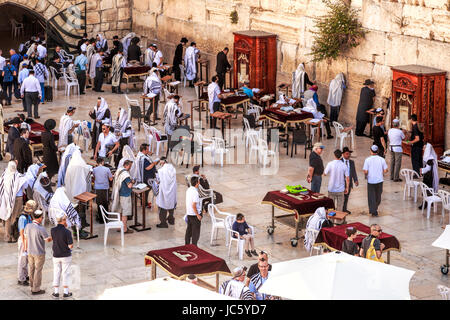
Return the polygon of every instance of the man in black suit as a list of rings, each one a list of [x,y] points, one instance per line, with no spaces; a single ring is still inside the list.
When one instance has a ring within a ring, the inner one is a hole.
[[[216,72],[219,80],[218,84],[221,90],[222,91],[224,83],[225,83],[225,77],[226,73],[231,67],[227,59],[227,55],[229,51],[228,47],[225,47],[222,51],[217,54]]]
[[[344,198],[343,211],[349,213],[347,214],[351,214],[351,212],[347,209],[347,205],[349,197],[351,190],[353,187],[353,181],[357,187],[359,184],[356,170],[354,161],[350,159],[351,153],[354,151],[351,151],[348,147],[344,147],[342,155],[343,155],[342,161],[344,162],[349,169],[349,178],[350,182],[348,192],[347,194],[344,194]]]
[[[20,137],[14,141],[14,145],[13,149],[15,158],[18,162],[17,167],[18,172],[24,174],[28,168],[33,162],[32,154],[28,140],[30,131],[28,129],[22,128],[20,131]]]
[[[14,158],[14,154],[13,150],[14,142],[16,139],[20,137],[20,130],[19,130],[21,122],[19,117],[15,117],[11,122],[11,126],[8,131],[8,135],[6,148],[6,152],[9,152],[11,155],[11,160],[15,159]]]

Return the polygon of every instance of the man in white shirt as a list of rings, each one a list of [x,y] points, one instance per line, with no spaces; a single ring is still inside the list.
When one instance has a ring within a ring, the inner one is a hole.
[[[329,175],[330,177],[328,184],[328,195],[334,202],[336,210],[343,211],[344,194],[348,194],[349,184],[349,170],[345,164],[340,160],[342,156],[342,152],[338,149],[334,151],[335,159],[327,164],[326,169],[325,167],[324,175]]]
[[[155,52],[153,60],[153,63],[156,63],[156,67],[159,68],[161,68],[163,63],[163,55],[161,51],[159,50],[158,49],[156,44],[152,44],[151,49]]]
[[[102,133],[100,133],[96,147],[94,157],[95,162],[98,156],[102,158],[110,158],[114,152],[119,148],[119,142],[115,135],[110,132],[109,122],[105,121],[102,126]],[[107,147],[110,148],[110,151],[107,151]],[[115,146],[111,148],[112,144]]]
[[[41,43],[39,43],[37,47],[38,58],[40,59],[44,59],[47,55],[47,50],[45,46]]]
[[[378,151],[378,146],[372,144],[371,149],[371,157],[366,158],[363,166],[363,170],[367,180],[368,203],[369,207],[369,213],[374,217],[378,216],[378,207],[381,202],[381,196],[383,189],[383,175],[388,172],[388,167],[386,163],[385,159],[377,155]]]
[[[221,92],[220,88],[218,84],[219,79],[216,75],[212,77],[212,81],[208,86],[209,111],[210,113],[210,128],[214,129],[218,129],[216,126],[216,121],[217,119],[211,116],[213,113],[220,110],[220,104],[222,96],[221,97]]]
[[[201,203],[198,191],[199,181],[198,177],[195,176],[191,178],[191,186],[187,189],[186,194],[186,216],[187,226],[185,236],[185,245],[190,244],[192,238],[192,244],[197,245],[200,235],[201,222],[202,218],[201,207]]]
[[[392,122],[393,127],[388,130],[388,134],[389,146],[391,153],[390,176],[391,180],[395,182],[400,182],[403,180],[399,178],[399,172],[401,167],[402,159],[402,142],[405,138],[405,134],[402,129],[399,129],[399,125],[400,123],[398,119],[394,119]]]
[[[22,99],[25,99],[25,103],[27,107],[28,117],[31,118],[32,114],[31,110],[33,104],[34,106],[34,118],[36,119],[40,118],[38,114],[38,110],[39,102],[42,96],[42,91],[40,83],[38,79],[34,75],[34,70],[31,69],[29,72],[29,76],[23,81],[21,88],[21,95]]]

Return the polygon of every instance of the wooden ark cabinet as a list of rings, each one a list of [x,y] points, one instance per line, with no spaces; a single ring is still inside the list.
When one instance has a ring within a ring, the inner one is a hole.
[[[424,140],[432,144],[438,156],[442,155],[444,151],[446,108],[446,71],[418,65],[407,65],[403,66],[390,67],[393,71],[392,90],[392,120],[397,117],[400,119],[402,128],[408,130],[407,126],[410,118],[411,114],[416,114],[418,118],[418,122],[423,125]],[[410,145],[403,144],[404,153],[410,155]]]
[[[276,93],[277,51],[276,35],[261,31],[249,30],[247,31],[234,32],[234,83],[238,88],[242,87],[245,80],[250,80],[249,88],[259,88],[265,93]]]

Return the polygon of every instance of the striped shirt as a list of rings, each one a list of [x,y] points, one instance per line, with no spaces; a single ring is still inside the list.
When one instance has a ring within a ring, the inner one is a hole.
[[[222,283],[222,284],[219,290],[219,293],[234,298],[242,300],[254,300],[253,296],[248,287],[245,286],[243,282],[234,279],[230,279]]]

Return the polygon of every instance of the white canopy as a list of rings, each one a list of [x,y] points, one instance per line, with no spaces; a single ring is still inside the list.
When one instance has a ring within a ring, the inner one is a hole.
[[[432,246],[445,249],[450,249],[450,225],[446,225],[446,227],[444,231],[432,244]]]
[[[260,292],[295,300],[406,300],[410,300],[409,283],[414,271],[358,257],[352,256],[342,252],[330,253],[306,258],[287,261],[273,264],[271,273],[268,279],[259,290]]]
[[[167,277],[162,278],[158,278],[154,280],[125,286],[107,289],[104,292],[99,298],[101,300],[184,300],[188,298],[190,300],[235,300],[231,298],[217,293],[188,282],[174,279]]]

